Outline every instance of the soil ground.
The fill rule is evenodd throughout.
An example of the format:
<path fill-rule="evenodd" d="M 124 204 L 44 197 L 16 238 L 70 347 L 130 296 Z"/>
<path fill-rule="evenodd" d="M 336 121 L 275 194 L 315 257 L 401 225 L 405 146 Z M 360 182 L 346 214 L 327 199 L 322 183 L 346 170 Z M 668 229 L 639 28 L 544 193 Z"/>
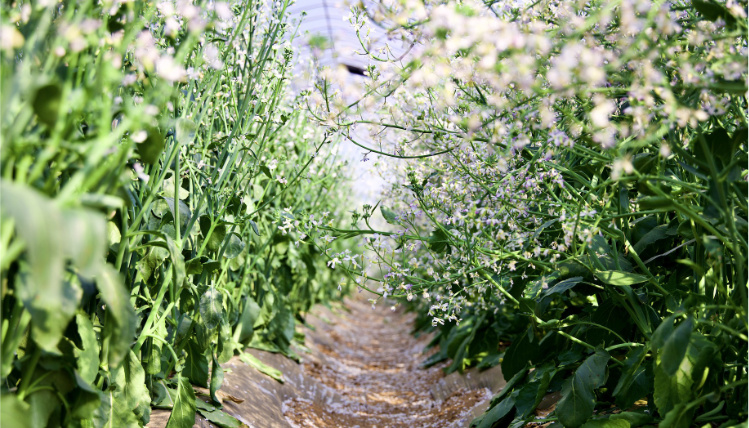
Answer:
<path fill-rule="evenodd" d="M 285 383 L 281 384 L 244 363 L 236 357 L 223 366 L 228 371 L 221 389 L 224 399 L 224 410 L 250 427 L 265 428 L 323 428 L 332 427 L 355 428 L 434 428 L 467 427 L 470 421 L 485 410 L 492 395 L 505 385 L 498 366 L 481 373 L 469 371 L 462 375 L 455 373 L 445 376 L 442 370 L 444 364 L 425 369 L 419 365 L 428 355 L 423 352 L 431 337 L 424 335 L 416 339 L 411 333 L 415 316 L 400 309 L 392 311 L 388 305 L 380 304 L 374 310 L 361 294 L 330 308 L 317 306 L 306 316 L 306 324 L 298 330 L 305 334 L 305 346 L 295 349 L 301 358 L 301 365 L 281 355 L 255 350 L 247 350 L 265 363 L 284 372 Z M 149 427 L 164 427 L 170 412 L 163 410 L 154 410 Z M 195 426 L 206 427 L 214 426 L 199 417 Z"/>

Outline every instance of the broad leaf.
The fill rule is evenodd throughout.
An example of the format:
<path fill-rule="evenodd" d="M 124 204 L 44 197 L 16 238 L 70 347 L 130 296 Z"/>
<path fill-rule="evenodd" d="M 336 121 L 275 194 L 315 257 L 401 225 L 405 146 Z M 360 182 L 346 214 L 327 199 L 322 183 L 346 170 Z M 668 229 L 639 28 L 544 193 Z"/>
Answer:
<path fill-rule="evenodd" d="M 501 365 L 503 376 L 510 378 L 514 376 L 527 366 L 530 360 L 534 358 L 538 352 L 539 346 L 535 338 L 532 327 L 529 327 L 527 331 L 523 332 L 511 345 L 505 352 Z"/>
<path fill-rule="evenodd" d="M 2 412 L 0 412 L 0 426 L 7 427 L 28 428 L 32 428 L 31 419 L 29 415 L 30 408 L 29 404 L 23 401 L 19 400 L 17 394 L 7 393 L 3 393 L 0 397 L 0 408 L 2 408 Z"/>
<path fill-rule="evenodd" d="M 599 348 L 594 354 L 587 358 L 563 387 L 562 392 L 563 397 L 557 405 L 556 412 L 560 422 L 566 427 L 576 428 L 582 425 L 592 416 L 596 401 L 594 391 L 604 383 L 606 367 L 609 359 L 609 353 Z"/>
<path fill-rule="evenodd" d="M 122 426 L 141 425 L 148 422 L 150 413 L 150 396 L 145 383 L 145 373 L 137 356 L 130 350 L 122 365 L 112 372 L 113 382 L 117 389 L 112 397 L 112 422 L 113 426 Z"/>
<path fill-rule="evenodd" d="M 643 365 L 647 352 L 646 347 L 641 347 L 630 350 L 624 362 L 624 369 L 618 383 L 613 392 L 617 405 L 622 408 L 629 408 L 638 400 L 653 392 L 653 377 L 651 364 Z"/>
<path fill-rule="evenodd" d="M 195 138 L 197 129 L 197 125 L 191 120 L 183 117 L 178 119 L 176 125 L 175 136 L 177 140 L 180 144 L 191 144 Z"/>
<path fill-rule="evenodd" d="M 618 271 L 595 271 L 595 276 L 603 282 L 610 285 L 621 286 L 629 286 L 647 281 L 648 277 L 643 275 Z"/>
<path fill-rule="evenodd" d="M 244 303 L 244 308 L 238 323 L 235 328 L 234 336 L 238 342 L 245 343 L 253 337 L 255 323 L 261 311 L 260 307 L 252 297 L 248 296 L 247 297 Z"/>
<path fill-rule="evenodd" d="M 199 307 L 201 316 L 206 329 L 213 330 L 218 326 L 221 321 L 223 314 L 223 295 L 219 290 L 214 287 L 209 287 L 201 297 Z"/>
<path fill-rule="evenodd" d="M 32 188 L 2 180 L 0 184 L 0 208 L 2 214 L 14 218 L 16 233 L 25 244 L 31 272 L 21 281 L 17 281 L 15 291 L 31 315 L 32 321 L 32 339 L 44 350 L 58 354 L 57 345 L 74 314 L 83 291 L 73 282 L 65 282 L 63 276 L 66 255 L 68 251 L 66 245 L 65 216 L 53 201 Z"/>
<path fill-rule="evenodd" d="M 136 144 L 136 148 L 139 154 L 141 159 L 144 163 L 151 164 L 155 163 L 159 158 L 165 146 L 165 138 L 158 128 L 152 127 L 148 127 L 144 130 L 146 133 L 146 137 L 144 141 Z"/>
<path fill-rule="evenodd" d="M 99 365 L 99 345 L 91 321 L 85 316 L 81 314 L 76 314 L 76 321 L 78 329 L 78 333 L 81 339 L 82 345 L 82 349 L 75 349 L 74 353 L 76 357 L 76 363 L 81 379 L 90 384 L 94 382 L 98 373 Z"/>
<path fill-rule="evenodd" d="M 166 428 L 191 428 L 195 424 L 196 408 L 196 399 L 194 391 L 188 379 L 178 374 L 177 383 L 177 393 L 175 400 Z"/>
<path fill-rule="evenodd" d="M 111 267 L 106 265 L 97 278 L 97 286 L 100 291 L 100 297 L 106 305 L 106 309 L 109 314 L 109 321 L 105 327 L 105 335 L 110 335 L 109 350 L 109 365 L 111 370 L 117 367 L 130 350 L 131 343 L 135 335 L 136 325 L 135 313 L 130 300 L 130 295 L 122 283 L 118 272 Z"/>
<path fill-rule="evenodd" d="M 661 355 L 661 364 L 666 374 L 673 376 L 677 371 L 686 354 L 693 328 L 693 322 L 691 317 L 685 320 L 674 329 L 672 334 L 666 340 Z"/>
<path fill-rule="evenodd" d="M 622 419 L 612 419 L 603 419 L 591 420 L 585 423 L 581 428 L 629 428 L 631 427 L 630 423 L 626 420 Z"/>
<path fill-rule="evenodd" d="M 103 394 L 100 390 L 93 387 L 90 383 L 83 379 L 77 371 L 75 373 L 76 387 L 71 416 L 76 419 L 88 420 L 92 417 L 94 413 L 101 405 Z"/>
<path fill-rule="evenodd" d="M 198 344 L 197 339 L 193 338 L 190 339 L 186 348 L 187 354 L 185 361 L 185 366 L 182 372 L 183 375 L 196 385 L 203 387 L 208 387 L 209 373 L 209 356 L 207 351 Z"/>
<path fill-rule="evenodd" d="M 384 206 L 380 206 L 381 212 L 383 216 L 387 223 L 395 225 L 397 225 L 397 219 L 396 215 L 393 211 L 389 209 Z"/>

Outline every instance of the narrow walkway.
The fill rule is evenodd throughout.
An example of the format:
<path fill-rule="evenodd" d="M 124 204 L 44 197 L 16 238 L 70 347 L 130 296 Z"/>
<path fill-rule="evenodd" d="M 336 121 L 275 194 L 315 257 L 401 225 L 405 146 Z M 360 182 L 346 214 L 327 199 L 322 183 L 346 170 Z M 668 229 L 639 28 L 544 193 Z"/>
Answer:
<path fill-rule="evenodd" d="M 382 428 L 409 427 L 426 428 L 466 427 L 473 417 L 472 409 L 492 396 L 488 388 L 470 389 L 458 386 L 461 382 L 446 387 L 441 366 L 421 370 L 418 366 L 426 357 L 422 352 L 430 338 L 415 338 L 410 334 L 415 316 L 401 310 L 393 311 L 386 305 L 379 305 L 374 311 L 364 298 L 357 296 L 345 302 L 348 312 L 341 310 L 334 314 L 323 308 L 315 309 L 307 319 L 312 328 L 305 328 L 307 346 L 312 351 L 303 355 L 303 376 L 315 379 L 338 398 L 324 402 L 295 396 L 284 401 L 283 410 L 287 421 L 292 427 L 305 428 L 341 427 Z"/>

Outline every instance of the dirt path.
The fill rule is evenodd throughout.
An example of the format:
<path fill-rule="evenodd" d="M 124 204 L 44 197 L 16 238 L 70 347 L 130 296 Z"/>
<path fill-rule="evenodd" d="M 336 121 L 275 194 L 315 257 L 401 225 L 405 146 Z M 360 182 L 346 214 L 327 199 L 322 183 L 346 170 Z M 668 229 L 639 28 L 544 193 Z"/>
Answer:
<path fill-rule="evenodd" d="M 316 306 L 306 318 L 307 325 L 298 327 L 298 331 L 305 334 L 305 347 L 293 346 L 302 361 L 300 365 L 282 355 L 251 349 L 246 350 L 259 360 L 283 373 L 284 383 L 278 382 L 235 357 L 222 366 L 227 371 L 218 397 L 223 400 L 223 410 L 251 428 L 429 428 L 462 428 L 485 410 L 491 395 L 505 385 L 499 366 L 482 373 L 470 371 L 463 375 L 454 373 L 445 377 L 441 369 L 444 365 L 422 370 L 418 365 L 428 356 L 422 353 L 430 338 L 425 336 L 417 339 L 410 334 L 415 316 L 399 310 L 393 312 L 387 305 L 380 305 L 374 310 L 361 294 L 331 308 Z M 171 411 L 154 409 L 148 427 L 161 428 L 166 426 Z M 195 427 L 204 428 L 216 427 L 201 415 L 197 415 Z M 202 401 L 209 401 L 208 390 L 197 388 Z"/>
<path fill-rule="evenodd" d="M 313 311 L 307 320 L 313 329 L 306 328 L 306 346 L 312 351 L 303 355 L 303 374 L 316 380 L 337 397 L 325 403 L 300 396 L 287 399 L 283 402 L 283 413 L 291 427 L 366 427 L 370 428 L 403 427 L 466 427 L 477 412 L 476 406 L 491 398 L 490 388 L 496 379 L 471 382 L 460 376 L 445 379 L 440 366 L 422 370 L 419 365 L 426 357 L 422 352 L 430 338 L 424 337 L 417 339 L 410 334 L 415 317 L 400 310 L 393 312 L 387 305 L 379 305 L 374 311 L 364 298 L 352 298 L 345 301 L 348 312 L 331 313 L 323 308 Z"/>

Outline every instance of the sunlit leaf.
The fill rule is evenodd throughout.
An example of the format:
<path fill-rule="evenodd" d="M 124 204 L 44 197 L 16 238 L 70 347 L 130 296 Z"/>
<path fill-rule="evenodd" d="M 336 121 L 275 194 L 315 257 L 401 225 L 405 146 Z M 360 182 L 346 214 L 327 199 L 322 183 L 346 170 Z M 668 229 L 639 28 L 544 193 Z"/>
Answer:
<path fill-rule="evenodd" d="M 166 428 L 191 428 L 195 424 L 196 406 L 196 399 L 194 391 L 188 379 L 178 374 L 177 379 L 177 394 Z"/>

